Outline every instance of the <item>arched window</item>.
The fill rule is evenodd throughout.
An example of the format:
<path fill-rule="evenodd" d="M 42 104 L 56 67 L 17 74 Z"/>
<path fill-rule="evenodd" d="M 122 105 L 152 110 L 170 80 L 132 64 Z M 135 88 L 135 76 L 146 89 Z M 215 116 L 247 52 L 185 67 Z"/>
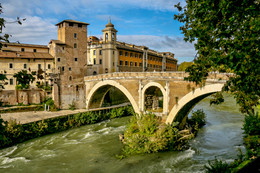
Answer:
<path fill-rule="evenodd" d="M 75 42 L 74 44 L 74 48 L 77 48 L 77 44 Z"/>
<path fill-rule="evenodd" d="M 105 36 L 105 41 L 108 41 L 108 33 L 106 33 Z"/>
<path fill-rule="evenodd" d="M 112 36 L 112 40 L 113 42 L 115 38 L 115 34 L 113 32 Z"/>
<path fill-rule="evenodd" d="M 69 78 L 70 82 L 72 79 L 71 75 Z"/>
<path fill-rule="evenodd" d="M 95 71 L 94 70 L 93 75 L 97 75 L 97 72 Z"/>

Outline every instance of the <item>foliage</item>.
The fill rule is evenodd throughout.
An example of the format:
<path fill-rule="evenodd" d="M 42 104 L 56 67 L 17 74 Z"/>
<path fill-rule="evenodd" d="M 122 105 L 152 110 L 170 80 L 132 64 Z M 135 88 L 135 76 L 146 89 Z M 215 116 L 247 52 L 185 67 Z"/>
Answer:
<path fill-rule="evenodd" d="M 184 62 L 180 64 L 178 68 L 178 71 L 185 71 L 187 67 L 191 66 L 193 63 L 194 62 Z"/>
<path fill-rule="evenodd" d="M 206 170 L 206 173 L 228 173 L 232 171 L 229 168 L 228 162 L 227 164 L 226 162 L 216 159 L 216 158 L 212 161 L 208 161 L 208 165 L 206 165 L 204 166 Z"/>
<path fill-rule="evenodd" d="M 0 35 L 0 50 L 1 50 L 3 46 L 3 42 L 9 42 L 9 40 L 8 40 L 11 35 L 7 34 L 3 34 L 5 35 Z M 2 34 L 2 30 L 5 26 L 6 21 L 5 20 L 4 18 L 0 18 L 0 34 Z M 11 22 L 8 23 L 17 23 L 21 25 L 23 20 L 24 21 L 27 19 L 20 19 L 18 16 L 17 19 L 18 20 Z M 3 13 L 2 8 L 1 2 L 0 4 L 0 14 L 1 14 Z"/>
<path fill-rule="evenodd" d="M 26 141 L 27 140 L 53 133 L 84 125 L 96 123 L 105 120 L 114 118 L 116 117 L 111 116 L 110 112 L 97 111 L 95 112 L 85 112 L 67 116 L 53 118 L 26 124 L 20 124 L 15 121 L 8 121 L 10 122 L 4 121 L 0 116 L 0 148 L 9 146 Z M 125 107 L 117 108 L 117 112 L 122 112 L 122 109 L 124 113 L 119 116 L 129 116 L 132 109 Z M 52 103 L 52 99 L 45 99 L 46 104 Z"/>
<path fill-rule="evenodd" d="M 193 138 L 195 134 L 193 134 L 188 130 L 179 131 L 177 127 L 178 123 L 173 123 L 172 125 L 166 124 L 161 122 L 161 118 L 151 113 L 143 115 L 137 115 L 132 117 L 129 124 L 124 132 L 124 139 L 121 141 L 125 144 L 123 150 L 123 155 L 117 157 L 122 158 L 129 155 L 133 154 L 152 153 L 169 150 L 182 150 L 186 147 L 185 145 L 189 139 Z"/>
<path fill-rule="evenodd" d="M 205 115 L 204 111 L 202 109 L 198 109 L 198 110 L 194 112 L 195 111 L 192 111 L 192 115 L 190 119 L 188 119 L 187 123 L 193 127 L 195 127 L 197 124 L 198 128 L 200 128 L 206 124 Z"/>
<path fill-rule="evenodd" d="M 231 71 L 235 74 L 231 76 L 223 89 L 232 93 L 240 106 L 240 111 L 245 113 L 254 112 L 254 107 L 259 104 L 260 96 L 260 67 L 259 48 L 260 18 L 259 14 L 260 2 L 252 0 L 248 1 L 244 0 L 232 1 L 225 0 L 217 1 L 212 0 L 196 1 L 186 0 L 186 6 L 181 7 L 180 4 L 175 5 L 180 12 L 173 17 L 185 25 L 180 27 L 185 36 L 184 41 L 197 42 L 194 44 L 197 51 L 197 55 L 193 65 L 187 68 L 186 70 L 190 75 L 185 80 L 193 81 L 197 84 L 203 84 L 210 71 Z"/>
<path fill-rule="evenodd" d="M 27 70 L 23 70 L 19 72 L 14 74 L 13 76 L 15 77 L 18 83 L 19 86 L 20 84 L 19 88 L 24 89 L 28 89 L 29 87 L 30 82 L 32 83 L 35 79 L 35 77 L 33 77 L 32 73 L 27 73 Z"/>
<path fill-rule="evenodd" d="M 250 113 L 247 115 L 245 115 L 245 119 L 243 127 L 244 133 L 250 135 L 260 135 L 260 117 L 258 113 L 252 114 L 254 113 Z"/>
<path fill-rule="evenodd" d="M 218 92 L 212 95 L 213 99 L 210 100 L 210 105 L 215 104 L 216 105 L 220 104 L 224 102 L 224 98 L 221 92 Z"/>
<path fill-rule="evenodd" d="M 71 105 L 70 103 L 69 106 L 69 110 L 75 110 L 76 108 L 74 100 Z"/>
<path fill-rule="evenodd" d="M 57 109 L 54 103 L 54 102 L 51 97 L 46 97 L 44 101 L 43 102 L 43 107 L 46 103 L 47 106 L 49 106 L 50 111 L 57 111 Z"/>
<path fill-rule="evenodd" d="M 0 90 L 1 88 L 4 89 L 4 83 L 6 79 L 7 81 L 7 78 L 5 74 L 1 74 L 0 72 Z"/>

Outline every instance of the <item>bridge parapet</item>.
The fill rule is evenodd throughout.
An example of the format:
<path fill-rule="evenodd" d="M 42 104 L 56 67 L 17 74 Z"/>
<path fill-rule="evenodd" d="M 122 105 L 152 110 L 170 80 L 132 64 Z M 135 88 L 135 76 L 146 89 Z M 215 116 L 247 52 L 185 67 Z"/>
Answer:
<path fill-rule="evenodd" d="M 150 79 L 167 80 L 171 79 L 176 80 L 182 80 L 185 78 L 183 77 L 188 77 L 188 73 L 182 72 L 116 72 L 114 73 L 110 73 L 97 75 L 91 76 L 85 76 L 85 81 L 91 81 L 104 80 L 123 79 Z M 209 75 L 207 78 L 207 82 L 211 82 L 224 83 L 227 81 L 230 76 L 233 76 L 233 74 L 229 73 L 209 73 Z"/>

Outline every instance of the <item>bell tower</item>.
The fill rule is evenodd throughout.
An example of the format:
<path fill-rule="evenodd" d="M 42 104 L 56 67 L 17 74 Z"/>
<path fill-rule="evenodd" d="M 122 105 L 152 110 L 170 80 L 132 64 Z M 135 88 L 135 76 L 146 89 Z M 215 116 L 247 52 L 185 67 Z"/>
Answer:
<path fill-rule="evenodd" d="M 118 53 L 116 47 L 117 34 L 117 30 L 115 29 L 113 24 L 111 23 L 111 19 L 109 19 L 109 23 L 107 24 L 105 29 L 102 30 L 103 34 L 103 52 L 104 50 L 103 57 L 103 68 L 105 73 L 110 73 L 118 71 L 117 67 L 118 63 Z"/>

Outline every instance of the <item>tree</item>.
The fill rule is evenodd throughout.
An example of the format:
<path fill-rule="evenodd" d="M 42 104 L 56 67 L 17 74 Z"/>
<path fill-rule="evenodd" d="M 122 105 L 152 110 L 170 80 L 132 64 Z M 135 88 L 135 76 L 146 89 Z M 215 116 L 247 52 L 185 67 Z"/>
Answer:
<path fill-rule="evenodd" d="M 0 18 L 0 35 L 1 33 L 0 38 L 0 50 L 2 49 L 3 43 L 4 42 L 9 42 L 9 37 L 12 35 L 6 34 L 2 35 L 2 30 L 5 26 L 5 23 L 17 23 L 21 25 L 23 20 L 24 21 L 27 19 L 23 18 L 25 19 L 20 19 L 18 16 L 17 19 L 14 21 L 10 22 L 6 22 L 4 18 Z M 0 14 L 1 14 L 3 13 L 2 8 L 1 2 L 0 4 Z"/>
<path fill-rule="evenodd" d="M 185 71 L 187 67 L 191 66 L 193 63 L 194 62 L 183 62 L 183 64 L 182 62 L 178 68 L 178 71 Z"/>
<path fill-rule="evenodd" d="M 20 84 L 22 90 L 23 89 L 28 89 L 29 87 L 30 82 L 32 83 L 35 79 L 35 77 L 33 77 L 33 72 L 31 73 L 27 73 L 27 71 L 25 70 L 23 70 L 19 72 L 14 74 L 13 77 L 15 77 L 18 83 L 19 86 Z"/>
<path fill-rule="evenodd" d="M 190 73 L 186 80 L 193 81 L 197 84 L 201 84 L 204 82 L 210 71 L 218 71 L 222 72 L 231 71 L 235 74 L 229 78 L 222 91 L 230 91 L 235 97 L 237 102 L 240 106 L 241 112 L 245 113 L 254 112 L 255 105 L 259 104 L 260 94 L 260 59 L 259 55 L 260 31 L 260 17 L 259 13 L 260 9 L 260 1 L 250 0 L 239 0 L 235 1 L 225 0 L 201 0 L 203 1 L 186 0 L 186 4 L 183 8 L 180 4 L 175 5 L 180 13 L 174 15 L 174 19 L 184 23 L 180 28 L 185 36 L 184 41 L 195 42 L 195 47 L 198 56 L 194 59 L 194 64 L 185 70 Z"/>
<path fill-rule="evenodd" d="M 0 74 L 0 88 L 4 89 L 5 80 L 7 80 L 7 78 L 5 74 Z"/>

